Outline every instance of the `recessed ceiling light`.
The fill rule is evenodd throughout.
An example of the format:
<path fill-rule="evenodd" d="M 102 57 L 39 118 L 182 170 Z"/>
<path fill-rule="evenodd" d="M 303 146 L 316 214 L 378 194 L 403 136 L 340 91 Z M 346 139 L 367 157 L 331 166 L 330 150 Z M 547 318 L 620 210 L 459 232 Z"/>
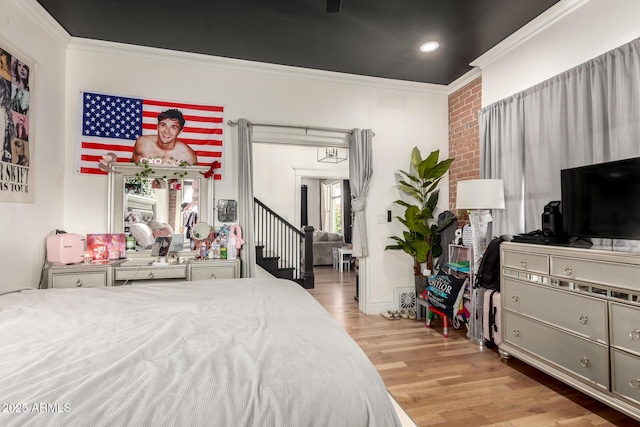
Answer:
<path fill-rule="evenodd" d="M 434 41 L 430 41 L 425 43 L 420 46 L 420 51 L 423 52 L 432 52 L 438 49 L 439 45 L 439 43 Z"/>

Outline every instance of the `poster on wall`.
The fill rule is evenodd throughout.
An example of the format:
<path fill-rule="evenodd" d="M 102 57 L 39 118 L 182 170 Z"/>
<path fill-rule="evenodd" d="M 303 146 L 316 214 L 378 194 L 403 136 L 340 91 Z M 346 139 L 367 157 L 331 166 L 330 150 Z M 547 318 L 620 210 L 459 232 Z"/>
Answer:
<path fill-rule="evenodd" d="M 30 127 L 30 107 L 33 91 L 31 71 L 33 67 L 32 62 L 25 60 L 4 46 L 0 40 L 0 132 L 2 145 L 0 149 L 0 201 L 30 203 L 34 202 L 33 175 L 33 165 L 32 158 L 34 150 L 34 139 Z"/>
<path fill-rule="evenodd" d="M 81 119 L 76 174 L 107 174 L 99 168 L 99 163 L 107 153 L 115 153 L 118 162 L 148 162 L 152 164 L 196 165 L 210 167 L 213 162 L 218 161 L 222 166 L 215 170 L 214 176 L 215 180 L 222 180 L 224 164 L 224 106 L 216 104 L 211 105 L 140 98 L 91 92 L 81 92 Z"/>

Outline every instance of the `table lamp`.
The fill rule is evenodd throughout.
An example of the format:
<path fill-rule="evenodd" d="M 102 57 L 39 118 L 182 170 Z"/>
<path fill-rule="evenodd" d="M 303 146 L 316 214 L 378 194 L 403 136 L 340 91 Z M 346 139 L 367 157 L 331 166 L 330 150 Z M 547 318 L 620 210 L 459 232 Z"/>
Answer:
<path fill-rule="evenodd" d="M 458 181 L 457 186 L 457 210 L 469 210 L 469 215 L 472 233 L 473 247 L 473 260 L 472 269 L 474 275 L 477 273 L 480 259 L 485 249 L 488 225 L 492 220 L 490 209 L 505 209 L 503 180 L 497 179 L 474 179 L 476 180 Z M 484 345 L 482 319 L 477 318 L 477 312 L 471 314 L 469 321 L 468 338 L 480 345 Z M 472 293 L 471 302 L 473 312 L 478 306 L 482 306 L 483 302 L 478 300 L 478 292 L 474 289 Z"/>
<path fill-rule="evenodd" d="M 481 257 L 486 245 L 488 224 L 492 221 L 490 209 L 505 209 L 503 180 L 499 179 L 475 179 L 473 180 L 459 181 L 457 184 L 457 209 L 462 210 L 469 210 L 469 215 L 472 232 L 474 259 L 474 272 L 477 272 L 478 261 Z"/>

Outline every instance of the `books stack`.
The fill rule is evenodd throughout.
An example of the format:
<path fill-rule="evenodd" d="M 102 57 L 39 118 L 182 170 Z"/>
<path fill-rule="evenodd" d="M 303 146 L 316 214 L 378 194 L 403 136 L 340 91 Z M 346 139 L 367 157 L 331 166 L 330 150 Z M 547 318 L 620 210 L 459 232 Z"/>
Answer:
<path fill-rule="evenodd" d="M 470 273 L 470 263 L 467 259 L 467 261 L 451 262 L 447 263 L 447 267 L 454 271 L 466 273 Z"/>

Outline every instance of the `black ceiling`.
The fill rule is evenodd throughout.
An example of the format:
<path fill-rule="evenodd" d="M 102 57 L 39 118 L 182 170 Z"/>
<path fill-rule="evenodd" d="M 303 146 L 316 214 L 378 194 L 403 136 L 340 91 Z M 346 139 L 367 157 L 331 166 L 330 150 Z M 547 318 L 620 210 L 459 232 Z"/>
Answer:
<path fill-rule="evenodd" d="M 327 13 L 327 0 L 71 0 L 37 0 L 72 36 L 277 64 L 410 81 L 440 84 L 449 84 L 471 70 L 468 64 L 560 0 L 343 0 L 338 13 Z M 440 43 L 440 49 L 430 54 L 419 53 L 419 46 L 430 39 Z"/>

